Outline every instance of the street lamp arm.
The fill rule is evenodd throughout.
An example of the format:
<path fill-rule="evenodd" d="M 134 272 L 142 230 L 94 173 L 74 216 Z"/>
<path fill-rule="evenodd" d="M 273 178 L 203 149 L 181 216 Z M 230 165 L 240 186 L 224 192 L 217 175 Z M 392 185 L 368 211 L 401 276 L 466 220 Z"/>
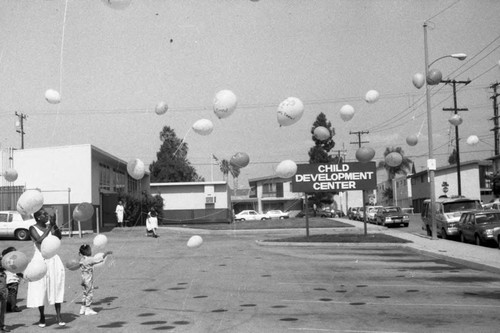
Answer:
<path fill-rule="evenodd" d="M 435 63 L 439 60 L 450 57 L 455 58 L 459 60 L 464 60 L 468 57 L 467 56 L 465 53 L 454 53 L 456 54 L 451 54 L 440 57 L 431 62 L 428 66 L 429 69 L 434 63 Z"/>

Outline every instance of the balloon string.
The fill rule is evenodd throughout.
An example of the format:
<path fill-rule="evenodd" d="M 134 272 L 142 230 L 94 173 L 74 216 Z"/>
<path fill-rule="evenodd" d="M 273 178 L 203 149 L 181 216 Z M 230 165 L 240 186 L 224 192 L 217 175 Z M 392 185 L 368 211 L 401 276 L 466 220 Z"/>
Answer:
<path fill-rule="evenodd" d="M 418 132 L 417 137 L 419 137 L 421 133 L 423 127 L 426 119 L 423 119 L 422 123 Z"/>
<path fill-rule="evenodd" d="M 69 0 L 65 0 L 65 6 L 63 18 L 62 30 L 61 43 L 60 54 L 59 75 L 59 95 L 62 96 L 63 67 L 63 54 L 64 48 L 65 32 L 67 13 L 68 4 Z M 52 136 L 53 139 L 55 135 L 56 125 L 58 122 L 60 110 L 60 104 L 59 102 L 57 109 L 55 123 L 53 127 Z"/>
<path fill-rule="evenodd" d="M 176 154 L 181 147 L 182 147 L 185 140 L 191 129 L 191 127 L 190 127 L 187 132 L 183 138 L 181 142 L 173 154 L 173 156 L 176 156 Z"/>

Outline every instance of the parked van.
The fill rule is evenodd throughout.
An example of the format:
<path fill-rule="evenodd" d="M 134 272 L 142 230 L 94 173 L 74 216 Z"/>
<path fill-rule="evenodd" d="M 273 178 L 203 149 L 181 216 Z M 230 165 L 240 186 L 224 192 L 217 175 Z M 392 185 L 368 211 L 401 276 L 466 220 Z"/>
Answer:
<path fill-rule="evenodd" d="M 438 198 L 435 202 L 435 215 L 437 235 L 444 239 L 452 237 L 458 237 L 458 232 L 457 225 L 462 213 L 462 212 L 477 209 L 483 209 L 479 200 L 462 197 L 447 197 L 445 198 Z M 421 216 L 423 224 L 423 230 L 426 230 L 428 236 L 432 236 L 432 228 L 430 199 L 426 199 L 423 204 Z"/>

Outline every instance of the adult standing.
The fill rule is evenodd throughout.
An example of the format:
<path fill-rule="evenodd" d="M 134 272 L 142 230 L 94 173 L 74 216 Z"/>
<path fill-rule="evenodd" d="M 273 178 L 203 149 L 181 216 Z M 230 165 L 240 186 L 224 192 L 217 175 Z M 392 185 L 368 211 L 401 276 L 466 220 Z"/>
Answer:
<path fill-rule="evenodd" d="M 55 305 L 56 315 L 56 320 L 59 326 L 65 326 L 65 322 L 61 318 L 61 305 L 64 300 L 65 268 L 60 258 L 57 254 L 48 259 L 44 259 L 41 252 L 41 245 L 44 239 L 51 235 L 61 239 L 61 232 L 56 223 L 55 217 L 50 218 L 48 213 L 42 208 L 34 214 L 36 224 L 30 227 L 30 236 L 34 243 L 35 252 L 32 260 L 44 260 L 47 267 L 47 272 L 45 276 L 39 280 L 28 283 L 27 298 L 27 308 L 38 308 L 40 316 L 39 327 L 46 327 L 45 314 L 45 305 Z"/>
<path fill-rule="evenodd" d="M 117 205 L 115 211 L 115 212 L 117 219 L 118 225 L 119 227 L 123 227 L 124 215 L 124 207 L 122 201 L 120 200 Z"/>

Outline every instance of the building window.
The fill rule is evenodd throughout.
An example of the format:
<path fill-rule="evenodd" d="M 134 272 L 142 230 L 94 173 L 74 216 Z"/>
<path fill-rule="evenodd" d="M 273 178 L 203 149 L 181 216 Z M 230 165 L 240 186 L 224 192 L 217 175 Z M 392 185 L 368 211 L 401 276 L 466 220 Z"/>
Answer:
<path fill-rule="evenodd" d="M 111 171 L 109 166 L 105 165 L 106 164 L 99 163 L 99 174 L 100 172 L 99 181 L 99 185 L 100 189 L 111 191 Z"/>
<path fill-rule="evenodd" d="M 276 183 L 264 183 L 262 186 L 262 197 L 276 197 L 277 195 L 277 188 Z"/>

